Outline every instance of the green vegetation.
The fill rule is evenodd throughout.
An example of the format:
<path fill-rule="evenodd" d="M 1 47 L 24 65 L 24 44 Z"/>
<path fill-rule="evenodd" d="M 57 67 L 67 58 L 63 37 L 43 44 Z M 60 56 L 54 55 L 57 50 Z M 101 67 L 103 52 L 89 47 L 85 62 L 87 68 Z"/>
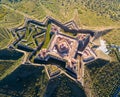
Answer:
<path fill-rule="evenodd" d="M 107 47 L 109 54 L 110 58 L 111 56 L 111 61 L 120 62 L 120 58 L 119 45 L 118 47 L 116 46 L 117 47 L 112 47 L 112 45 L 110 44 L 108 44 Z"/>
<path fill-rule="evenodd" d="M 12 61 L 8 60 L 10 61 L 6 60 L 0 60 L 0 78 L 4 72 L 5 74 L 5 71 L 15 63 L 15 62 L 11 60 Z"/>
<path fill-rule="evenodd" d="M 120 91 L 118 94 L 118 97 L 120 97 Z"/>
<path fill-rule="evenodd" d="M 45 94 L 46 97 L 86 97 L 86 96 L 83 89 L 80 84 L 78 84 L 73 81 L 66 76 L 62 74 L 63 75 L 61 75 L 58 77 L 50 80 Z"/>
<path fill-rule="evenodd" d="M 120 52 L 118 48 L 115 48 L 114 53 L 115 51 L 116 58 L 118 61 L 119 63 L 120 61 Z"/>
<path fill-rule="evenodd" d="M 85 1 L 81 0 L 80 0 L 80 4 L 81 3 L 89 9 L 93 10 L 93 11 L 97 12 L 98 15 L 104 15 L 104 16 L 112 18 L 114 20 L 120 20 L 120 12 L 119 14 L 120 6 L 120 1 L 118 0 L 83 0 Z"/>
<path fill-rule="evenodd" d="M 6 14 L 6 9 L 0 6 L 0 20 L 4 19 L 4 17 L 7 13 Z"/>
<path fill-rule="evenodd" d="M 21 63 L 23 56 L 22 58 L 23 54 L 23 53 L 13 50 L 7 49 L 3 49 L 1 50 L 0 51 L 0 79 L 4 78 L 4 77 L 16 69 Z"/>
<path fill-rule="evenodd" d="M 58 75 L 60 73 L 60 69 L 54 64 L 50 64 L 46 66 L 49 74 L 50 76 L 50 77 Z"/>
<path fill-rule="evenodd" d="M 9 30 L 6 28 L 4 28 L 0 27 L 0 49 L 7 47 L 13 40 L 13 37 L 10 31 L 11 30 Z"/>
<path fill-rule="evenodd" d="M 6 28 L 16 27 L 21 24 L 22 24 L 24 19 L 22 15 L 19 14 L 14 12 L 14 11 L 4 7 L 5 6 L 0 5 L 0 27 L 8 27 Z"/>
<path fill-rule="evenodd" d="M 19 66 L 16 70 L 7 76 L 2 80 L 1 79 L 0 86 L 0 92 L 2 96 L 3 97 L 2 93 L 3 94 L 6 96 L 15 97 L 17 96 L 22 97 L 43 97 L 48 81 L 48 78 L 46 74 L 43 66 L 37 67 L 39 66 L 34 66 L 30 64 L 26 64 Z"/>
<path fill-rule="evenodd" d="M 34 17 L 38 19 L 43 19 L 46 15 L 45 11 L 43 10 L 39 3 L 39 0 L 35 1 L 33 0 L 21 0 L 21 2 L 12 3 L 7 1 L 9 0 L 2 0 L 2 3 L 7 4 L 7 5 L 12 7 L 13 9 L 18 10 L 25 13 L 26 14 L 31 15 L 29 16 Z"/>
<path fill-rule="evenodd" d="M 51 72 L 55 72 L 55 71 L 59 70 L 57 66 L 55 65 L 49 64 L 51 65 L 47 65 L 47 69 Z"/>
<path fill-rule="evenodd" d="M 4 19 L 2 18 L 1 17 L 2 22 L 0 25 L 1 26 L 14 26 L 18 24 L 22 23 L 23 17 L 23 16 L 16 13 L 16 9 L 17 10 L 26 14 L 30 15 L 30 17 L 33 17 L 39 20 L 43 19 L 46 15 L 52 16 L 57 19 L 63 22 L 65 22 L 69 20 L 74 19 L 74 20 L 80 27 L 90 29 L 96 29 L 98 30 L 102 28 L 102 29 L 108 27 L 112 27 L 114 28 L 119 27 L 120 23 L 118 20 L 119 20 L 119 8 L 120 10 L 119 3 L 120 5 L 119 0 L 113 0 L 115 1 L 109 0 L 111 1 L 105 0 L 100 0 L 102 1 L 96 0 L 78 0 L 80 1 L 74 0 L 66 0 L 62 1 L 58 0 L 38 0 L 34 2 L 34 0 L 23 0 L 19 2 L 18 1 L 13 3 L 8 2 L 8 0 L 2 0 L 2 3 L 6 4 L 6 5 L 11 7 L 11 8 L 15 9 L 14 11 L 10 11 L 9 9 L 2 7 L 1 11 L 0 9 L 1 14 L 0 14 L 3 18 L 4 15 Z M 112 43 L 119 44 L 119 30 L 113 30 L 111 33 L 104 37 L 106 40 Z M 110 39 L 108 38 L 110 35 L 112 38 Z M 31 47 L 33 46 L 35 45 L 31 45 Z M 114 37 L 113 38 L 112 36 L 116 36 Z M 12 13 L 14 12 L 15 14 Z"/>
<path fill-rule="evenodd" d="M 34 0 L 24 0 L 18 3 L 10 3 L 6 0 L 3 1 L 3 3 L 7 4 L 11 7 L 15 9 L 28 14 L 31 16 L 35 16 L 35 18 L 40 19 L 41 19 L 45 16 L 48 15 L 52 16 L 57 19 L 62 21 L 63 22 L 70 20 L 72 17 L 78 25 L 82 27 L 93 29 L 96 29 L 96 27 L 98 28 L 97 30 L 101 28 L 101 27 L 110 26 L 118 27 L 119 24 L 120 26 L 120 22 L 110 19 L 111 18 L 110 14 L 112 14 L 111 12 L 115 13 L 113 17 L 114 18 L 118 17 L 119 15 L 118 11 L 119 9 L 119 3 L 115 3 L 120 1 L 116 0 L 117 1 L 111 1 L 103 0 L 99 2 L 101 3 L 96 3 L 99 1 L 93 0 L 83 0 L 85 1 L 79 0 L 82 2 L 74 1 L 74 2 L 71 0 L 67 1 L 51 0 L 37 0 L 35 3 Z M 118 44 L 120 43 L 119 40 L 118 36 L 119 32 L 119 30 L 114 30 L 116 31 L 112 31 L 111 33 L 108 37 L 111 35 L 112 36 L 116 36 L 117 38 L 111 38 L 109 41 L 113 43 Z M 3 14 L 5 14 L 6 11 L 3 12 L 2 10 L 1 10 Z M 106 35 L 105 39 L 108 40 L 108 39 Z M 104 11 L 104 7 L 102 6 L 105 6 L 105 10 Z M 16 16 L 20 16 L 20 17 L 22 16 L 18 15 Z M 11 23 L 13 23 L 12 20 Z M 95 4 L 96 6 L 93 5 Z M 85 27 L 88 26 L 90 27 Z M 101 5 L 102 3 L 103 5 Z M 7 8 L 6 10 L 8 10 Z M 12 16 L 11 18 L 13 18 Z M 27 6 L 28 5 L 30 6 Z M 115 15 L 116 14 L 118 15 Z M 9 17 L 10 19 L 10 16 Z M 116 35 L 113 35 L 114 34 Z"/>
<path fill-rule="evenodd" d="M 103 60 L 99 60 L 101 59 L 97 60 L 93 62 L 86 64 L 86 66 L 85 73 L 86 71 L 85 80 L 85 84 L 89 85 L 90 87 L 88 88 L 91 88 L 91 91 L 93 95 L 99 97 L 103 97 L 112 96 L 116 90 L 119 86 L 120 82 L 120 71 L 119 73 L 120 67 L 120 63 L 116 61 L 117 62 L 112 62 L 108 63 L 107 61 Z M 119 55 L 117 54 L 119 53 L 111 53 L 115 55 L 113 56 L 117 56 L 115 54 Z"/>
<path fill-rule="evenodd" d="M 116 29 L 112 30 L 112 31 L 108 33 L 104 36 L 103 37 L 108 43 L 113 44 L 120 45 L 120 38 L 119 40 L 120 36 L 120 29 Z"/>
<path fill-rule="evenodd" d="M 85 10 L 84 8 L 82 9 L 79 8 L 77 9 L 82 11 L 82 14 L 79 14 L 78 18 L 81 20 L 79 20 L 82 27 L 87 26 L 86 28 L 89 29 L 96 29 L 96 27 L 98 31 L 100 28 L 107 26 L 105 27 L 110 26 L 118 27 L 119 23 L 118 21 L 114 21 L 111 19 L 104 16 L 100 16 L 95 13 L 97 12 L 94 12 L 88 9 Z"/>
<path fill-rule="evenodd" d="M 120 63 L 118 62 L 113 62 L 108 64 L 107 64 L 104 68 L 97 73 L 100 73 L 96 75 L 94 80 L 93 81 L 93 87 L 95 90 L 95 91 L 97 94 L 98 95 L 101 97 L 102 96 L 109 96 L 113 94 L 114 92 L 118 87 L 120 83 L 120 71 L 119 73 L 120 67 Z"/>
<path fill-rule="evenodd" d="M 17 32 L 15 33 L 17 33 L 19 37 L 17 38 L 23 37 L 21 36 L 25 35 L 20 42 L 20 44 L 24 45 L 25 46 L 29 47 L 33 49 L 37 47 L 40 43 L 44 41 L 44 33 L 42 33 L 43 29 L 45 29 L 45 27 L 37 25 L 35 26 L 34 24 L 30 23 L 29 22 L 26 26 L 25 31 L 20 31 L 20 30 Z M 37 35 L 38 34 L 40 35 Z"/>
<path fill-rule="evenodd" d="M 13 40 L 11 33 L 7 28 L 10 28 L 18 27 L 21 24 L 23 24 L 24 16 L 26 16 L 41 20 L 47 15 L 52 16 L 57 19 L 63 22 L 73 19 L 81 28 L 94 29 L 101 30 L 107 27 L 115 29 L 103 37 L 108 43 L 113 44 L 120 45 L 120 38 L 119 40 L 120 33 L 120 29 L 116 29 L 120 26 L 120 1 L 118 0 L 61 0 L 4 0 L 0 1 L 6 5 L 0 4 L 0 49 L 7 47 Z M 27 97 L 29 96 L 38 97 L 36 96 L 43 97 L 48 80 L 43 67 L 39 67 L 28 65 L 29 64 L 18 67 L 21 63 L 23 54 L 17 51 L 13 50 L 3 49 L 5 50 L 0 50 L 0 79 L 2 79 L 0 83 L 0 95 L 1 97 L 5 96 L 9 97 L 18 96 Z M 110 55 L 118 61 L 109 63 L 105 60 L 99 59 L 86 65 L 85 73 L 88 73 L 85 77 L 85 84 L 90 87 L 92 94 L 96 97 L 104 97 L 111 96 L 120 84 L 120 61 L 120 55 L 117 50 L 112 50 Z M 80 97 L 78 96 L 84 97 L 85 94 L 81 86 L 75 83 L 68 78 L 64 75 L 61 75 L 60 77 L 50 80 L 46 93 L 47 97 Z M 20 43 L 30 47 L 35 48 L 42 41 L 44 41 L 44 35 L 38 37 L 33 40 L 33 35 L 41 31 L 41 29 L 35 29 L 32 25 L 32 31 L 28 28 L 25 33 L 26 33 L 25 38 L 26 41 Z M 49 23 L 47 30 L 45 38 L 46 38 L 42 48 L 47 48 L 50 41 L 50 32 L 51 26 Z M 71 36 L 71 33 L 65 33 L 68 34 Z M 4 29 L 3 27 L 8 27 Z M 23 32 L 20 33 L 23 35 Z M 54 70 L 54 68 L 50 68 Z"/>
<path fill-rule="evenodd" d="M 109 62 L 109 61 L 101 59 L 98 59 L 94 61 L 87 64 L 86 65 L 89 70 L 90 75 L 95 74 L 97 74 L 101 68 Z M 92 77 L 91 75 L 91 79 L 92 79 L 96 78 L 94 76 Z"/>
<path fill-rule="evenodd" d="M 89 0 L 83 0 L 85 1 L 79 0 L 82 2 L 77 1 L 77 0 L 73 2 L 73 0 L 66 0 L 62 1 L 56 0 L 37 0 L 35 3 L 34 0 L 24 0 L 18 3 L 8 3 L 6 0 L 2 2 L 6 4 L 7 4 L 13 8 L 22 12 L 29 14 L 31 16 L 33 16 L 38 19 L 42 19 L 47 15 L 52 16 L 57 19 L 62 21 L 63 22 L 67 21 L 71 19 L 74 19 L 76 23 L 80 26 L 87 26 L 96 27 L 100 26 L 101 27 L 106 26 L 110 26 L 115 25 L 113 26 L 118 26 L 118 24 L 120 24 L 118 21 L 113 21 L 110 17 L 105 14 L 102 14 L 100 9 L 101 9 L 101 3 L 97 3 L 98 1 L 93 0 L 87 1 Z M 108 9 L 113 10 L 119 14 L 118 12 L 119 8 L 118 8 L 119 2 L 117 5 L 114 0 L 111 5 L 110 2 L 106 0 L 102 0 L 103 3 L 107 3 L 106 7 L 108 8 L 105 10 L 107 14 L 108 10 L 107 10 Z M 94 7 L 95 7 L 93 11 L 90 7 L 87 7 L 91 5 L 90 4 Z M 93 5 L 96 4 L 100 6 L 100 7 L 96 6 Z M 105 7 L 102 7 L 102 11 L 104 11 L 103 8 Z M 87 2 L 91 3 L 89 4 L 87 5 Z M 115 6 L 117 9 L 115 11 Z M 94 11 L 95 9 L 98 11 Z M 97 10 L 98 8 L 99 10 Z M 99 13 L 96 13 L 97 12 Z"/>
<path fill-rule="evenodd" d="M 46 32 L 44 46 L 43 44 L 42 48 L 47 48 L 50 41 L 50 34 L 51 28 L 51 24 L 48 24 L 47 31 Z"/>
<path fill-rule="evenodd" d="M 40 35 L 35 38 L 35 40 L 37 43 L 38 46 L 42 41 L 43 43 L 45 36 L 45 34 L 41 35 Z"/>
<path fill-rule="evenodd" d="M 11 3 L 17 3 L 23 0 L 7 0 Z"/>
<path fill-rule="evenodd" d="M 32 48 L 36 48 L 37 46 L 33 37 L 33 35 L 37 34 L 35 33 L 37 32 L 31 29 L 31 32 L 30 29 L 27 29 L 25 33 L 25 37 L 23 39 L 27 41 L 22 41 L 21 44 L 25 45 Z"/>
<path fill-rule="evenodd" d="M 2 50 L 0 50 L 0 59 L 3 60 L 16 60 L 22 57 L 23 55 L 24 54 L 15 50 L 5 49 Z"/>

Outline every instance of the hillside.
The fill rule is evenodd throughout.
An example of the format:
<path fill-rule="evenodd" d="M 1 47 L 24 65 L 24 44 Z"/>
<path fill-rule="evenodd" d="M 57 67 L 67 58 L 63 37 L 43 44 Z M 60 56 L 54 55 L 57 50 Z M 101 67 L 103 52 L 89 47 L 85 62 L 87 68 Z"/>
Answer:
<path fill-rule="evenodd" d="M 62 1 L 58 0 L 16 0 L 17 2 L 10 2 L 10 0 L 4 0 L 1 2 L 10 6 L 16 10 L 18 10 L 27 14 L 31 15 L 36 18 L 38 19 L 42 19 L 47 15 L 49 15 L 64 22 L 70 20 L 70 19 L 74 19 L 77 23 L 86 26 L 108 26 L 112 25 L 117 26 L 117 21 L 114 21 L 109 18 L 111 18 L 110 16 L 106 16 L 106 14 L 100 14 L 101 12 L 102 11 L 106 11 L 102 13 L 106 13 L 109 11 L 107 9 L 108 9 L 112 11 L 112 12 L 114 11 L 117 15 L 119 18 L 119 0 L 118 3 L 112 0 L 112 4 L 110 1 L 106 0 L 102 0 L 101 3 L 96 3 L 100 0 L 67 0 Z M 103 4 L 103 5 L 107 6 L 107 8 L 106 10 L 104 10 L 104 7 L 102 7 L 102 2 Z M 91 8 L 96 7 L 93 9 Z M 96 22 L 97 20 L 97 24 Z M 30 6 L 27 6 L 28 5 Z"/>
<path fill-rule="evenodd" d="M 92 94 L 93 96 L 94 97 L 105 97 L 103 96 L 108 97 L 106 96 L 111 97 L 116 97 L 118 96 L 114 96 L 112 95 L 117 95 L 117 90 L 119 95 L 120 81 L 120 53 L 117 49 L 113 49 L 111 53 L 109 55 L 113 61 L 109 62 L 105 60 L 99 59 L 97 60 L 92 62 L 85 65 L 85 85 L 86 89 L 85 89 L 88 93 L 88 95 Z M 89 89 L 89 93 L 88 91 Z"/>
<path fill-rule="evenodd" d="M 1 26 L 14 27 L 16 23 L 17 24 L 22 25 L 24 20 L 23 16 L 26 17 L 38 20 L 44 20 L 44 17 L 47 16 L 51 16 L 62 22 L 66 22 L 70 20 L 74 20 L 80 27 L 80 28 L 96 30 L 101 30 L 109 28 L 113 28 L 113 29 L 110 34 L 104 37 L 108 42 L 114 43 L 118 45 L 120 45 L 119 38 L 117 37 L 119 34 L 119 28 L 118 30 L 120 23 L 120 12 L 119 14 L 120 8 L 120 1 L 118 0 L 110 0 L 112 1 L 106 0 L 66 0 L 60 1 L 62 0 L 2 0 L 1 3 L 3 3 L 3 7 L 6 11 L 0 10 L 2 14 L 1 14 L 0 18 L 1 23 L 5 25 L 0 25 Z M 115 41 L 114 39 L 109 40 L 107 37 L 108 37 L 111 35 L 116 37 Z M 12 14 L 10 11 L 17 13 L 13 15 Z M 2 16 L 3 17 L 5 17 L 3 22 Z M 7 9 L 8 11 L 6 15 L 6 13 Z M 15 1 L 13 2 L 10 1 Z M 12 16 L 11 18 L 11 14 Z M 117 34 L 114 34 L 115 33 Z"/>
<path fill-rule="evenodd" d="M 98 15 L 106 15 L 104 16 L 109 17 L 113 19 L 114 20 L 119 20 L 120 22 L 120 0 L 83 0 L 85 1 L 81 0 L 77 0 L 79 1 L 85 6 L 90 9 L 96 12 L 97 12 Z"/>
<path fill-rule="evenodd" d="M 0 96 L 3 97 L 43 97 L 44 91 L 45 93 L 46 86 L 48 82 L 48 77 L 47 77 L 43 67 L 32 66 L 31 64 L 24 64 L 20 66 L 15 70 L 7 76 L 2 80 L 0 82 Z"/>
<path fill-rule="evenodd" d="M 93 30 L 96 32 L 103 32 L 107 30 L 111 30 L 107 34 L 102 37 L 107 43 L 111 44 L 120 45 L 120 0 L 0 0 L 0 80 L 0 97 L 26 97 L 30 96 L 35 97 L 87 97 L 85 96 L 91 97 L 90 94 L 94 97 L 102 97 L 113 96 L 115 91 L 120 87 L 120 61 L 119 63 L 120 57 L 119 58 L 120 53 L 114 50 L 116 49 L 111 50 L 110 56 L 111 58 L 110 63 L 108 60 L 98 59 L 92 62 L 85 65 L 85 76 L 84 80 L 86 85 L 82 88 L 81 84 L 76 83 L 63 74 L 55 78 L 48 80 L 48 75 L 47 75 L 45 66 L 35 66 L 31 63 L 32 64 L 22 64 L 23 60 L 23 57 L 27 59 L 28 56 L 16 50 L 7 49 L 10 45 L 17 38 L 13 38 L 11 31 L 13 27 L 14 28 L 19 27 L 24 24 L 25 19 L 28 18 L 33 19 L 37 21 L 43 21 L 46 16 L 50 16 L 63 23 L 68 22 L 66 21 L 74 20 L 80 29 L 88 29 Z M 46 48 L 49 43 L 50 38 L 49 34 L 51 26 L 48 26 L 48 30 L 46 36 L 46 40 L 42 48 Z M 33 42 L 33 37 L 31 33 L 29 40 Z M 42 37 L 36 39 L 40 42 L 43 40 Z M 24 37 L 29 37 L 29 33 Z M 26 44 L 28 42 L 22 42 Z M 37 48 L 33 46 L 30 47 Z M 107 48 L 110 49 L 112 48 Z"/>

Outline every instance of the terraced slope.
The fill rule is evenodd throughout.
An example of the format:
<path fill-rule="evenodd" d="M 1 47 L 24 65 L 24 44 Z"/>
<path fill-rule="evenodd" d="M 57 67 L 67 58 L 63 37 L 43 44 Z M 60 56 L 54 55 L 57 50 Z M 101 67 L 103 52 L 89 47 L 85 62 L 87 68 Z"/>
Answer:
<path fill-rule="evenodd" d="M 40 66 L 34 66 L 30 64 L 24 64 L 20 66 L 10 74 L 4 78 L 4 79 L 0 81 L 0 96 L 3 97 L 7 96 L 8 97 L 43 97 L 48 81 L 48 78 L 46 74 L 43 66 L 39 67 Z"/>
<path fill-rule="evenodd" d="M 9 28 L 17 27 L 18 25 L 22 24 L 24 20 L 23 16 L 17 13 L 14 13 L 14 11 L 6 8 L 4 7 L 0 4 L 0 27 L 4 27 Z"/>
<path fill-rule="evenodd" d="M 21 64 L 23 56 L 23 53 L 19 52 L 15 50 L 6 49 L 2 49 L 1 51 L 0 49 L 0 81 L 2 79 L 7 75 L 13 71 Z"/>
<path fill-rule="evenodd" d="M 10 31 L 11 30 L 9 30 L 5 28 L 2 28 L 1 26 L 0 31 L 0 49 L 7 47 L 13 40 L 13 37 Z"/>

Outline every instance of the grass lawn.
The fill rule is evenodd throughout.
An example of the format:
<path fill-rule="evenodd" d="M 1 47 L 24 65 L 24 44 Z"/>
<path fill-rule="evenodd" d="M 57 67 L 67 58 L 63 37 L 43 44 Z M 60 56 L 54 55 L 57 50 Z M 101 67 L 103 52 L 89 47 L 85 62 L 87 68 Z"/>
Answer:
<path fill-rule="evenodd" d="M 47 48 L 50 41 L 50 34 L 51 28 L 51 24 L 48 24 L 47 31 L 46 32 L 45 41 L 42 47 L 43 48 Z"/>

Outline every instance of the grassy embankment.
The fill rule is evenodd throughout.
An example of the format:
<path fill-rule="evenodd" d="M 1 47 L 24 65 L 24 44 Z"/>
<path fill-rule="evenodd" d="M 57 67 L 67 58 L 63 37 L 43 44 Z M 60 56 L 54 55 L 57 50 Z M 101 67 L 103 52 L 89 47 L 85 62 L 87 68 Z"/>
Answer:
<path fill-rule="evenodd" d="M 8 45 L 10 45 L 14 40 L 14 39 L 10 31 L 11 30 L 9 30 L 6 28 L 4 28 L 0 27 L 0 49 L 2 49 L 6 47 L 8 47 Z"/>
<path fill-rule="evenodd" d="M 59 13 L 61 15 L 57 15 L 57 18 L 61 18 L 59 19 L 64 22 L 66 19 L 66 21 L 71 19 L 75 8 L 76 10 L 77 8 L 77 14 L 75 13 L 76 20 L 74 21 L 79 21 L 76 23 L 83 28 L 93 29 L 97 29 L 98 30 L 102 28 L 111 27 L 118 27 L 119 24 L 120 26 L 120 22 L 115 20 L 110 19 L 110 17 L 106 15 L 100 14 L 99 16 L 100 11 L 96 9 L 97 8 L 99 8 L 100 7 L 96 7 L 95 9 L 98 13 L 95 12 L 88 7 L 86 7 L 81 4 L 77 4 L 77 6 L 76 8 L 75 6 L 76 4 L 74 3 L 67 3 L 65 0 L 62 4 L 62 2 L 58 2 L 57 7 L 58 8 L 61 9 L 60 11 L 55 9 L 57 8 L 53 5 L 57 4 L 55 3 L 50 3 L 46 1 L 45 5 L 44 3 L 43 6 L 50 10 L 49 11 L 55 14 L 55 15 Z M 118 73 L 116 74 L 113 73 L 120 70 L 116 68 L 120 66 L 119 65 L 118 63 L 111 63 L 104 66 L 99 70 L 97 69 L 93 69 L 96 70 L 97 70 L 98 76 L 97 74 L 94 80 L 93 78 L 93 86 L 94 86 L 96 90 L 96 86 L 97 88 L 97 92 L 99 95 L 103 95 L 108 96 L 110 95 L 110 91 L 112 91 L 113 87 L 112 83 L 117 84 L 117 82 L 115 82 L 115 80 L 118 76 L 119 71 Z M 105 37 L 106 40 L 119 45 L 119 30 L 114 30 L 111 32 L 106 36 Z M 13 7 L 16 7 L 17 10 L 17 6 L 20 10 L 20 11 L 24 11 L 24 12 L 28 13 L 27 9 L 29 8 L 25 9 L 20 6 L 25 6 L 25 5 L 27 1 L 30 2 L 30 0 L 27 0 L 22 3 L 18 3 L 10 5 Z M 33 4 L 36 5 L 37 2 L 33 2 L 29 4 Z M 37 13 L 37 11 L 35 11 L 34 15 L 38 15 L 39 16 Z M 112 40 L 112 38 L 110 39 L 111 36 L 115 37 Z M 89 76 L 95 76 L 95 74 L 93 74 Z M 106 78 L 100 78 L 104 76 Z M 111 83 L 111 85 L 107 84 L 110 83 Z M 68 5 L 66 4 L 70 4 L 70 6 Z M 113 78 L 113 80 L 111 79 L 109 78 Z M 81 0 L 84 2 L 86 1 Z M 104 85 L 103 86 L 103 81 L 104 83 Z M 94 2 L 93 5 L 95 5 Z M 99 3 L 98 3 L 96 4 L 101 4 Z M 90 5 L 88 4 L 87 4 L 85 5 Z M 28 6 L 26 7 L 31 7 L 29 6 Z M 117 9 L 115 8 L 114 8 L 112 9 Z M 28 10 L 31 11 L 31 10 L 32 9 Z M 49 10 L 45 11 L 47 12 Z M 101 94 L 98 93 L 101 92 Z M 108 7 L 109 8 L 111 5 Z M 107 83 L 104 82 L 109 82 Z M 113 4 L 112 2 L 111 4 Z M 50 4 L 50 8 L 49 6 Z M 114 7 L 113 5 L 112 7 Z M 39 8 L 38 6 L 37 8 Z M 106 12 L 108 12 L 107 10 Z M 48 13 L 44 13 L 46 14 Z M 50 15 L 49 13 L 48 15 Z M 52 14 L 51 16 L 53 16 Z M 117 79 L 116 81 L 118 81 Z M 54 11 L 55 10 L 57 11 Z M 97 80 L 98 79 L 100 80 Z"/>
<path fill-rule="evenodd" d="M 120 27 L 119 29 L 115 29 L 110 32 L 104 36 L 103 37 L 107 42 L 111 44 L 120 45 L 120 38 L 119 40 L 120 36 Z"/>
<path fill-rule="evenodd" d="M 22 58 L 23 54 L 23 53 L 13 50 L 7 49 L 4 49 L 0 50 L 0 79 L 2 79 L 13 71 L 21 64 L 23 57 Z"/>
<path fill-rule="evenodd" d="M 97 60 L 88 64 L 86 64 L 85 75 L 85 81 L 86 87 L 90 89 L 92 94 L 93 95 L 99 97 L 108 96 L 112 96 L 117 88 L 119 87 L 120 81 L 120 65 L 119 60 L 113 61 L 109 63 L 105 63 L 107 62 L 104 60 Z M 115 58 L 115 56 L 116 56 L 116 59 L 119 57 L 117 56 L 115 54 L 119 55 L 118 54 L 119 52 L 116 53 L 113 53 L 112 54 L 113 58 Z M 113 55 L 113 54 L 115 55 L 113 56 Z"/>
<path fill-rule="evenodd" d="M 43 66 L 34 66 L 30 64 L 24 64 L 20 66 L 10 74 L 7 76 L 2 80 L 1 79 L 0 86 L 0 92 L 1 97 L 5 96 L 10 97 L 14 97 L 12 96 L 17 97 L 15 96 L 24 97 L 43 97 L 44 93 L 45 92 L 48 81 L 48 78 L 46 74 Z"/>
<path fill-rule="evenodd" d="M 16 27 L 20 25 L 24 22 L 24 17 L 21 15 L 11 10 L 6 8 L 1 5 L 0 6 L 0 27 L 2 27 L 11 28 Z"/>
<path fill-rule="evenodd" d="M 116 9 L 116 8 L 119 9 L 118 7 L 119 3 L 116 3 L 117 1 L 116 2 L 112 1 L 114 3 L 110 3 L 110 2 L 105 0 L 104 2 L 103 0 L 100 2 L 106 6 L 106 10 L 102 10 L 104 9 L 97 1 L 93 0 L 91 0 L 91 3 L 86 0 L 78 3 L 77 1 L 75 2 L 71 1 L 73 0 L 67 1 L 54 1 L 56 0 L 47 1 L 39 0 L 41 1 L 34 2 L 34 0 L 26 0 L 18 2 L 12 3 L 9 2 L 5 0 L 6 1 L 2 1 L 7 4 L 13 8 L 20 11 L 30 15 L 31 16 L 33 16 L 38 19 L 42 19 L 43 17 L 47 15 L 52 16 L 57 19 L 63 22 L 68 21 L 71 19 L 74 19 L 75 21 L 80 27 L 88 29 L 92 29 L 101 30 L 107 28 L 111 28 L 112 26 L 116 30 L 114 30 L 110 32 L 112 34 L 108 34 L 108 37 L 107 36 L 103 37 L 110 42 L 117 44 L 119 44 L 119 30 L 118 30 L 115 28 L 119 27 L 118 25 L 120 25 L 120 22 L 115 19 L 116 18 L 120 18 L 117 16 L 119 15 L 117 10 Z M 109 36 L 115 36 L 116 38 L 117 39 L 111 38 L 109 41 Z M 100 8 L 102 7 L 101 11 L 98 6 L 100 6 Z M 27 3 L 27 5 L 29 4 L 31 6 L 26 6 Z M 96 6 L 92 6 L 95 4 L 97 4 Z M 42 3 L 42 7 L 41 5 Z M 109 9 L 109 13 L 108 11 Z M 32 6 L 34 7 L 31 7 Z M 115 18 L 114 17 L 115 15 Z"/>
<path fill-rule="evenodd" d="M 80 3 L 76 2 L 72 2 L 71 0 L 69 2 L 65 1 L 61 2 L 62 1 L 57 1 L 53 0 L 49 1 L 44 1 L 42 0 L 34 2 L 34 0 L 26 0 L 16 3 L 10 3 L 3 1 L 7 4 L 13 8 L 22 12 L 24 12 L 30 15 L 30 16 L 34 16 L 35 18 L 39 19 L 40 16 L 45 17 L 47 15 L 52 16 L 57 19 L 63 22 L 68 21 L 71 19 L 74 19 L 79 25 L 80 26 L 84 26 L 82 27 L 86 26 L 95 27 L 114 26 L 118 26 L 118 24 L 120 24 L 118 21 L 113 20 L 110 18 L 104 15 L 105 14 L 101 15 L 97 14 L 96 12 L 88 8 L 79 2 Z M 26 4 L 29 5 L 31 6 L 26 6 Z M 40 7 L 42 7 L 43 5 L 43 8 Z M 42 3 L 42 6 L 41 5 Z M 78 11 L 75 11 L 76 10 Z M 98 12 L 99 14 L 99 11 Z"/>
<path fill-rule="evenodd" d="M 46 33 L 45 37 L 45 41 L 42 47 L 43 48 L 47 48 L 50 41 L 50 34 L 51 28 L 51 24 L 48 24 Z"/>
<path fill-rule="evenodd" d="M 63 74 L 58 77 L 50 80 L 46 91 L 45 94 L 46 97 L 86 97 L 85 93 L 81 85 L 76 83 Z M 52 91 L 49 91 L 50 90 Z"/>

